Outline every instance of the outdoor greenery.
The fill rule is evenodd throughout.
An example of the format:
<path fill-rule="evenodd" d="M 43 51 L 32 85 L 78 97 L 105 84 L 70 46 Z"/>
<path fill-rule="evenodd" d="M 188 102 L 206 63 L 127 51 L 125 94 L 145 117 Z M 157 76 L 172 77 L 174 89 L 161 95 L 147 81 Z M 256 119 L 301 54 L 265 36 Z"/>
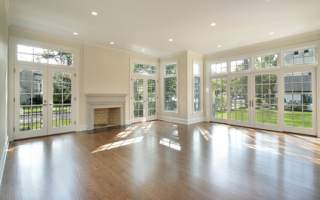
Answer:
<path fill-rule="evenodd" d="M 284 121 L 287 126 L 300 127 L 311 128 L 312 126 L 312 112 L 285 112 L 284 115 Z M 277 111 L 263 109 L 261 110 L 256 110 L 256 122 L 261 123 L 273 124 L 277 124 Z M 248 111 L 246 110 L 237 110 L 230 112 L 230 116 L 242 116 L 237 118 L 243 119 L 240 121 L 248 121 L 249 119 Z M 225 112 L 216 112 L 215 114 L 215 118 L 218 119 L 226 119 L 228 118 L 228 114 L 225 110 Z"/>

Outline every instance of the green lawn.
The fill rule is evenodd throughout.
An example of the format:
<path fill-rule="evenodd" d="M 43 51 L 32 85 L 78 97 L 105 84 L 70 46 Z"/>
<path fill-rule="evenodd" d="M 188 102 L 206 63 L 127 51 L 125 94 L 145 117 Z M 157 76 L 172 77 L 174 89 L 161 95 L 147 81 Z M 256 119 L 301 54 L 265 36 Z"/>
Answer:
<path fill-rule="evenodd" d="M 300 127 L 311 128 L 312 126 L 312 112 L 285 112 L 284 117 L 284 121 L 286 125 L 296 127 Z M 256 110 L 256 122 L 261 123 L 273 124 L 277 124 L 277 111 L 270 110 L 264 109 L 260 109 L 262 110 Z M 248 111 L 243 109 L 241 110 L 235 110 L 230 113 L 230 119 L 240 121 L 247 122 L 249 119 Z M 228 119 L 228 116 L 227 112 L 216 112 L 215 114 L 215 118 L 218 119 Z"/>

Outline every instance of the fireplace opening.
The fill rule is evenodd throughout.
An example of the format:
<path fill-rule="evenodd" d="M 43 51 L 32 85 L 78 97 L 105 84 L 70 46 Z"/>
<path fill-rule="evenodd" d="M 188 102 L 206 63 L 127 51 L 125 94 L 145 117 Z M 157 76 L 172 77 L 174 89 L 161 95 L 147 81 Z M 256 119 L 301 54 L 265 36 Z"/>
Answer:
<path fill-rule="evenodd" d="M 94 127 L 95 129 L 109 127 L 121 125 L 121 118 L 120 107 L 116 107 L 118 108 L 95 108 L 94 111 Z"/>

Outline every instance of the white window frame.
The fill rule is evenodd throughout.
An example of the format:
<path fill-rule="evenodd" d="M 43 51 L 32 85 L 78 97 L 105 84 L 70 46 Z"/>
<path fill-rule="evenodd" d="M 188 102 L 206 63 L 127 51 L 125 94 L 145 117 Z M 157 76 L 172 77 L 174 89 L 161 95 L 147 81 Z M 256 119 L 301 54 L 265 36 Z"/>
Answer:
<path fill-rule="evenodd" d="M 161 78 L 163 83 L 162 84 L 162 101 L 161 99 L 162 105 L 162 110 L 163 112 L 172 113 L 178 113 L 179 107 L 179 81 L 178 77 L 179 71 L 178 63 L 176 62 L 167 62 L 162 65 L 163 67 L 162 72 L 162 76 Z M 176 109 L 174 110 L 166 110 L 165 107 L 165 78 L 169 78 L 171 77 L 176 77 Z M 169 65 L 175 65 L 176 67 L 176 74 L 174 75 L 166 75 L 166 66 L 168 66 Z"/>

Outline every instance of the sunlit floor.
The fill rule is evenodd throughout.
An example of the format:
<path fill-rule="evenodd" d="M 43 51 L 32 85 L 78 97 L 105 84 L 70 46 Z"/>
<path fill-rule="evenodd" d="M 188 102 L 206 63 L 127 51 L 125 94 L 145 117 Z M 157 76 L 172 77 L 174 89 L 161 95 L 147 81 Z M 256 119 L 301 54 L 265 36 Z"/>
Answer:
<path fill-rule="evenodd" d="M 188 126 L 158 121 L 139 123 L 126 128 L 111 129 L 94 133 L 83 133 L 67 134 L 21 141 L 11 144 L 8 154 L 4 177 L 1 188 L 1 200 L 28 199 L 32 200 L 67 199 L 182 199 L 212 199 L 227 200 L 232 199 L 239 200 L 262 199 L 270 200 L 277 199 L 295 199 L 299 200 L 320 199 L 320 139 L 316 138 L 278 133 L 235 127 L 220 124 L 202 123 Z"/>

